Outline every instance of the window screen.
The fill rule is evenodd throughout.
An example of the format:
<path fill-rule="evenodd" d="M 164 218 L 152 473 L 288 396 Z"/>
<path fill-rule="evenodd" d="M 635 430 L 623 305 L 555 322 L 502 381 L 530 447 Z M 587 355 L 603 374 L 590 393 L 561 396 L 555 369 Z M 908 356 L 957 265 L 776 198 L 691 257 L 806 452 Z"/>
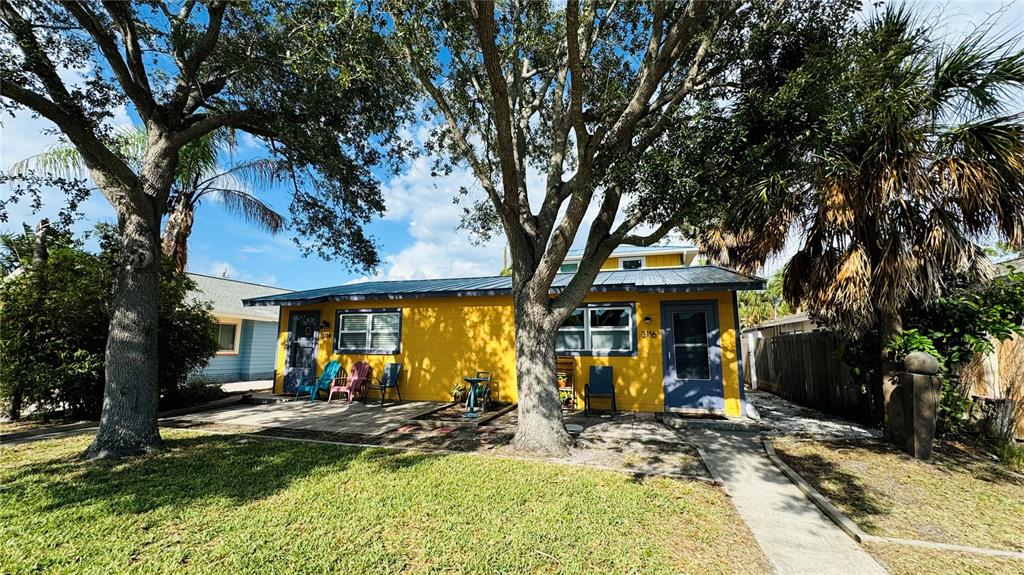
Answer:
<path fill-rule="evenodd" d="M 235 351 L 235 340 L 237 325 L 235 324 L 218 324 L 218 351 Z"/>

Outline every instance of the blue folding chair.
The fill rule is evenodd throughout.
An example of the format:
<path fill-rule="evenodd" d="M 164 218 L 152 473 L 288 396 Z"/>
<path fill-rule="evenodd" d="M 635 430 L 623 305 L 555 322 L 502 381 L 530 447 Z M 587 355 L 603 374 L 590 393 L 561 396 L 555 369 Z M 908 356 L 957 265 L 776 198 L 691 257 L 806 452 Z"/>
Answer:
<path fill-rule="evenodd" d="M 401 401 L 401 397 L 399 385 L 399 377 L 402 363 L 389 363 L 384 366 L 383 374 L 376 381 L 372 387 L 378 390 L 381 396 L 381 406 L 384 405 L 386 394 L 388 389 L 393 388 L 397 391 L 398 401 Z"/>
<path fill-rule="evenodd" d="M 320 390 L 329 391 L 331 385 L 337 376 L 341 366 L 338 361 L 331 360 L 324 368 L 324 370 L 316 382 L 310 385 L 298 385 L 296 388 L 296 394 L 295 398 L 298 399 L 300 395 L 310 394 L 310 403 L 313 403 L 317 397 Z"/>
<path fill-rule="evenodd" d="M 585 407 L 584 414 L 589 416 L 591 398 L 605 398 L 610 399 L 612 416 L 616 413 L 616 406 L 613 379 L 613 371 L 611 366 L 591 366 L 589 374 L 589 383 L 585 385 L 584 393 L 585 397 Z"/>

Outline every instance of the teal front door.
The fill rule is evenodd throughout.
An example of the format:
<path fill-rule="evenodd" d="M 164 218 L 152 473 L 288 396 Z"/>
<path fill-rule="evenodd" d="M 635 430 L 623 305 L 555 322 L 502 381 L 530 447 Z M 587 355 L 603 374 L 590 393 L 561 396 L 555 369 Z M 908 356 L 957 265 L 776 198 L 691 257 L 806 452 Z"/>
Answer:
<path fill-rule="evenodd" d="M 721 347 L 716 302 L 701 302 L 685 303 L 667 302 L 662 304 L 663 356 L 663 376 L 666 410 L 724 412 L 725 407 L 722 376 Z"/>

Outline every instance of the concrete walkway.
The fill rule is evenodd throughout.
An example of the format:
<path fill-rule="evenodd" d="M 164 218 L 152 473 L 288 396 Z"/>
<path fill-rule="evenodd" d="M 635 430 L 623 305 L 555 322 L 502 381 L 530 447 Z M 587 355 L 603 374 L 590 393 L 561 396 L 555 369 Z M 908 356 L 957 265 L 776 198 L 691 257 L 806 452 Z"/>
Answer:
<path fill-rule="evenodd" d="M 768 459 L 758 434 L 749 432 L 693 429 L 679 433 L 682 437 L 699 445 L 705 450 L 708 464 L 723 480 L 736 508 L 779 575 L 881 575 L 887 572 L 856 543 L 827 518 Z"/>

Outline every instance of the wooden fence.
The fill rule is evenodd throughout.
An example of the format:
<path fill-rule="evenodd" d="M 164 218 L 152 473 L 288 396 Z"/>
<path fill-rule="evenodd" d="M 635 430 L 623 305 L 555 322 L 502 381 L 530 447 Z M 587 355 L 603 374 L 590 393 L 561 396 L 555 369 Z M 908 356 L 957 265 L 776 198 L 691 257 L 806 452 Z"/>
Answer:
<path fill-rule="evenodd" d="M 767 391 L 804 406 L 811 407 L 824 412 L 862 421 L 872 421 L 874 412 L 871 395 L 859 385 L 852 382 L 849 367 L 839 359 L 843 339 L 827 332 L 806 332 L 776 335 L 756 340 L 751 358 L 756 377 L 756 389 Z"/>

